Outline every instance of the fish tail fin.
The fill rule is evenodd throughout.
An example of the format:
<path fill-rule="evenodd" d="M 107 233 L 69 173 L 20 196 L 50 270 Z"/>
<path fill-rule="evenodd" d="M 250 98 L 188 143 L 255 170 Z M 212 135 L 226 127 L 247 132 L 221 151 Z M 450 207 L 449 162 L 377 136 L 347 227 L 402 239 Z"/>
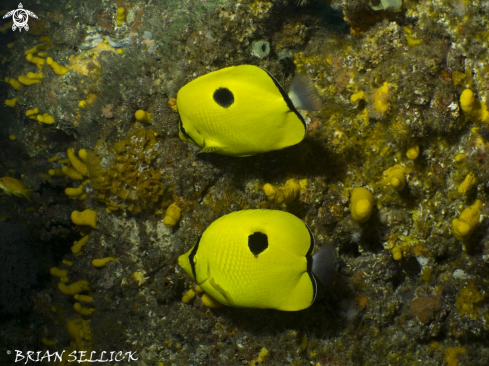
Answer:
<path fill-rule="evenodd" d="M 302 109 L 306 110 L 317 111 L 321 109 L 322 107 L 321 99 L 319 95 L 318 91 L 313 82 L 304 74 L 296 73 L 292 81 L 291 88 L 290 87 L 289 97 L 297 109 Z"/>
<path fill-rule="evenodd" d="M 32 201 L 31 196 L 32 192 L 36 191 L 36 189 L 28 189 L 26 190 L 25 190 L 23 194 L 25 198 L 29 200 L 31 203 Z"/>
<path fill-rule="evenodd" d="M 336 272 L 337 262 L 336 250 L 334 244 L 330 242 L 323 245 L 313 256 L 312 271 L 317 278 L 325 285 L 328 285 Z"/>

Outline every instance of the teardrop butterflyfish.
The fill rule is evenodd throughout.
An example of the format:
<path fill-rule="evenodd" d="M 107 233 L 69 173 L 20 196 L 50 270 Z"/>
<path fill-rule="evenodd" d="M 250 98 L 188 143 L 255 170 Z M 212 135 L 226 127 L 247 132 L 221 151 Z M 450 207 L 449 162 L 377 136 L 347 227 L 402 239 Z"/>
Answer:
<path fill-rule="evenodd" d="M 285 148 L 296 144 L 303 140 L 307 131 L 307 124 L 297 109 L 319 110 L 321 106 L 320 98 L 314 84 L 304 74 L 296 74 L 291 85 L 291 90 L 288 94 L 271 74 L 265 70 L 253 65 L 243 65 L 221 69 L 204 75 L 183 86 L 177 94 L 177 108 L 180 116 L 179 127 L 179 136 L 183 140 L 201 147 L 200 152 L 213 152 L 225 155 L 238 156 L 247 156 Z"/>
<path fill-rule="evenodd" d="M 304 222 L 292 214 L 277 210 L 244 210 L 225 215 L 213 222 L 202 234 L 195 245 L 186 253 L 179 257 L 178 263 L 205 293 L 221 304 L 235 307 L 264 308 L 288 311 L 295 311 L 307 308 L 314 302 L 317 291 L 316 276 L 324 283 L 329 283 L 336 269 L 336 253 L 333 244 L 324 244 L 319 251 L 313 255 L 314 239 L 312 232 Z"/>

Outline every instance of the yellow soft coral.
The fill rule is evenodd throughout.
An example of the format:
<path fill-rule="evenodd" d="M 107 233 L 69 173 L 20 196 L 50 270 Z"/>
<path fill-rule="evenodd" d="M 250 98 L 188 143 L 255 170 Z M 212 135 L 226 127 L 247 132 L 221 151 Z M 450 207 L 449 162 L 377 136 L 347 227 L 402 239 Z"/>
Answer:
<path fill-rule="evenodd" d="M 385 116 L 389 109 L 390 105 L 389 101 L 391 92 L 391 88 L 390 88 L 388 83 L 384 81 L 384 84 L 380 87 L 368 95 L 366 99 L 368 103 L 367 106 L 368 113 L 370 118 L 381 119 Z"/>
<path fill-rule="evenodd" d="M 452 220 L 452 232 L 456 239 L 463 241 L 467 240 L 478 225 L 479 221 L 479 217 L 482 212 L 482 204 L 481 200 L 476 200 L 474 204 L 464 209 L 460 215 L 459 219 L 456 218 Z"/>
<path fill-rule="evenodd" d="M 26 57 L 26 59 L 30 62 L 34 64 L 40 69 L 42 69 L 42 66 L 45 64 L 46 60 L 42 58 L 31 55 L 33 54 L 28 54 Z"/>
<path fill-rule="evenodd" d="M 375 201 L 373 194 L 368 189 L 361 187 L 357 187 L 352 191 L 350 203 L 350 208 L 351 214 L 354 220 L 360 223 L 364 223 L 370 218 Z"/>
<path fill-rule="evenodd" d="M 386 177 L 389 185 L 393 187 L 396 191 L 401 191 L 405 186 L 405 173 L 404 169 L 401 165 L 397 164 L 395 166 L 391 167 L 383 173 L 384 177 Z"/>
<path fill-rule="evenodd" d="M 71 248 L 73 254 L 77 256 L 80 255 L 81 250 L 82 248 L 85 244 L 89 237 L 89 235 L 87 235 L 83 237 L 78 241 L 75 241 L 73 246 Z"/>
<path fill-rule="evenodd" d="M 458 193 L 463 194 L 468 192 L 471 188 L 477 184 L 477 178 L 474 174 L 473 172 L 469 172 L 463 182 L 459 185 L 457 189 Z"/>
<path fill-rule="evenodd" d="M 411 144 L 407 147 L 406 156 L 407 158 L 411 160 L 415 160 L 419 155 L 419 144 L 415 143 L 412 144 Z"/>
<path fill-rule="evenodd" d="M 475 320 L 481 307 L 484 297 L 479 291 L 473 283 L 468 283 L 460 292 L 456 298 L 455 305 L 459 311 L 461 315 L 469 317 Z"/>
<path fill-rule="evenodd" d="M 39 123 L 48 124 L 53 124 L 55 121 L 53 117 L 47 113 L 45 113 L 41 115 L 37 115 L 37 120 Z"/>
<path fill-rule="evenodd" d="M 159 145 L 153 132 L 142 129 L 138 129 L 128 135 L 126 139 L 114 144 L 110 149 L 106 147 L 105 141 L 99 141 L 93 152 L 88 153 L 86 160 L 90 175 L 95 198 L 105 203 L 110 211 L 125 209 L 133 213 L 138 213 L 145 209 L 153 209 L 164 191 L 161 180 L 161 172 L 152 166 L 159 153 Z M 102 160 L 109 161 L 109 164 L 101 164 Z"/>
<path fill-rule="evenodd" d="M 69 270 L 63 270 L 56 267 L 52 267 L 50 270 L 50 274 L 53 276 L 60 277 L 60 278 L 65 277 L 67 277 L 68 271 Z"/>
<path fill-rule="evenodd" d="M 462 355 L 466 353 L 466 348 L 464 347 L 447 347 L 447 348 L 444 355 L 444 359 L 447 364 L 447 366 L 458 366 L 458 355 Z"/>
<path fill-rule="evenodd" d="M 28 72 L 27 74 L 27 78 L 35 80 L 37 80 L 45 78 L 45 75 L 40 72 L 38 73 Z"/>
<path fill-rule="evenodd" d="M 172 227 L 176 226 L 181 216 L 181 208 L 176 205 L 178 204 L 174 203 L 167 208 L 165 217 L 163 219 L 163 223 L 168 227 Z"/>
<path fill-rule="evenodd" d="M 118 258 L 112 257 L 104 257 L 106 258 L 94 259 L 92 260 L 92 264 L 94 267 L 101 268 L 105 266 L 109 261 L 114 261 L 118 260 Z"/>
<path fill-rule="evenodd" d="M 10 107 L 15 107 L 16 103 L 17 103 L 18 99 L 19 98 L 15 97 L 11 99 L 6 99 L 5 101 L 5 105 L 9 106 Z"/>
<path fill-rule="evenodd" d="M 50 57 L 49 56 L 46 60 L 46 63 L 52 68 L 55 73 L 61 76 L 66 74 L 70 69 L 61 65 L 56 62 Z"/>
<path fill-rule="evenodd" d="M 120 26 L 124 24 L 126 17 L 125 10 L 123 7 L 119 7 L 117 10 L 116 22 L 118 26 Z"/>
<path fill-rule="evenodd" d="M 22 84 L 28 86 L 35 84 L 38 84 L 42 82 L 38 79 L 31 79 L 25 76 L 22 75 L 18 77 L 18 81 Z"/>
<path fill-rule="evenodd" d="M 85 178 L 79 172 L 72 168 L 67 166 L 63 166 L 61 169 L 64 174 L 65 175 L 74 180 L 82 180 Z"/>
<path fill-rule="evenodd" d="M 19 90 L 21 88 L 21 84 L 15 79 L 13 78 L 5 77 L 5 82 L 11 85 L 15 90 Z"/>
<path fill-rule="evenodd" d="M 26 110 L 25 114 L 26 116 L 30 116 L 37 115 L 39 112 L 39 108 L 37 107 L 34 108 Z"/>
<path fill-rule="evenodd" d="M 75 294 L 74 297 L 75 300 L 87 303 L 91 303 L 93 302 L 93 298 L 92 296 L 77 294 Z"/>
<path fill-rule="evenodd" d="M 87 209 L 82 212 L 76 211 L 76 210 L 72 212 L 71 217 L 72 222 L 76 225 L 86 225 L 90 226 L 95 229 L 97 229 L 97 223 L 96 225 L 97 217 L 97 212 L 91 209 Z"/>
<path fill-rule="evenodd" d="M 145 123 L 149 123 L 151 122 L 152 114 L 143 110 L 137 110 L 135 113 L 135 117 L 137 121 L 143 122 Z"/>
<path fill-rule="evenodd" d="M 76 302 L 73 306 L 74 310 L 78 313 L 84 316 L 89 316 L 96 310 L 92 308 L 92 309 L 82 307 L 82 305 L 78 302 Z"/>
<path fill-rule="evenodd" d="M 281 187 L 277 187 L 267 183 L 263 186 L 263 190 L 268 199 L 272 202 L 277 204 L 286 203 L 291 201 L 295 199 L 298 195 L 300 191 L 300 186 L 294 179 L 290 179 L 286 181 L 285 185 Z"/>
<path fill-rule="evenodd" d="M 66 188 L 65 190 L 65 194 L 70 197 L 79 197 L 83 195 L 84 193 L 84 186 L 89 183 L 90 183 L 90 180 L 85 180 L 79 187 L 75 188 Z"/>
<path fill-rule="evenodd" d="M 58 287 L 61 292 L 67 295 L 73 295 L 77 294 L 81 292 L 90 290 L 90 286 L 89 282 L 84 280 L 80 280 L 70 285 L 67 285 L 63 283 L 62 282 L 58 283 Z"/>
<path fill-rule="evenodd" d="M 78 159 L 75 154 L 74 148 L 68 148 L 67 153 L 67 155 L 70 161 L 72 166 L 82 175 L 84 176 L 88 176 L 88 169 L 86 164 Z"/>
<path fill-rule="evenodd" d="M 489 112 L 487 108 L 486 104 L 482 103 L 475 97 L 473 92 L 469 89 L 465 89 L 460 96 L 460 105 L 462 109 L 469 119 L 475 122 L 480 123 L 485 123 L 489 122 Z"/>

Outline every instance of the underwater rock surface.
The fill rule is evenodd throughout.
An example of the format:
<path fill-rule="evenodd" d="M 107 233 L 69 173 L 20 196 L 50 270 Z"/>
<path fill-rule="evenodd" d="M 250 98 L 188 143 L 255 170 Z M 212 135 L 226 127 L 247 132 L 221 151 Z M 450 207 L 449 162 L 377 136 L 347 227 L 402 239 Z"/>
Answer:
<path fill-rule="evenodd" d="M 67 0 L 23 4 L 39 18 L 29 17 L 29 31 L 12 31 L 11 17 L 0 22 L 1 103 L 0 146 L 0 176 L 11 176 L 34 190 L 31 203 L 25 198 L 0 194 L 0 219 L 22 228 L 33 240 L 27 248 L 20 240 L 2 241 L 0 248 L 19 260 L 28 299 L 23 292 L 19 303 L 0 302 L 0 363 L 14 364 L 7 350 L 38 351 L 135 351 L 139 365 L 488 365 L 489 297 L 488 181 L 489 177 L 489 3 L 485 1 L 379 1 L 369 0 L 291 1 L 232 0 L 110 2 Z M 224 307 L 208 309 L 196 285 L 177 264 L 177 257 L 189 250 L 212 221 L 235 210 L 270 208 L 290 212 L 307 223 L 316 239 L 316 247 L 335 241 L 340 260 L 335 281 L 328 287 L 320 286 L 315 302 L 306 310 L 295 312 Z M 303 142 L 285 149 L 245 158 L 198 153 L 198 148 L 179 139 L 176 94 L 183 85 L 208 72 L 248 63 L 266 69 L 287 90 L 296 71 L 306 74 L 317 86 L 324 106 L 319 112 L 302 112 L 309 129 Z M 15 1 L 3 1 L 1 16 L 19 7 Z M 264 186 L 282 193 L 284 199 L 270 199 Z M 257 42 L 265 46 L 266 55 L 255 56 Z M 360 198 L 350 199 L 355 188 L 365 188 Z"/>

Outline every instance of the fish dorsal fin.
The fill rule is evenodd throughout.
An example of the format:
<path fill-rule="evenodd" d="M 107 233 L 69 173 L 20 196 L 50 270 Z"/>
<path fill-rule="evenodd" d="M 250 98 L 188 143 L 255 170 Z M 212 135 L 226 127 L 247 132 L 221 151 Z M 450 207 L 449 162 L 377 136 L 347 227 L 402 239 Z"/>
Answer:
<path fill-rule="evenodd" d="M 318 92 L 313 82 L 304 74 L 296 73 L 292 82 L 289 94 L 289 97 L 292 101 L 294 105 L 297 109 L 302 109 L 306 110 L 317 111 L 321 109 L 322 105 L 320 97 Z"/>
<path fill-rule="evenodd" d="M 333 277 L 336 270 L 337 259 L 335 247 L 333 243 L 325 243 L 313 256 L 312 272 L 324 285 L 328 285 Z"/>

